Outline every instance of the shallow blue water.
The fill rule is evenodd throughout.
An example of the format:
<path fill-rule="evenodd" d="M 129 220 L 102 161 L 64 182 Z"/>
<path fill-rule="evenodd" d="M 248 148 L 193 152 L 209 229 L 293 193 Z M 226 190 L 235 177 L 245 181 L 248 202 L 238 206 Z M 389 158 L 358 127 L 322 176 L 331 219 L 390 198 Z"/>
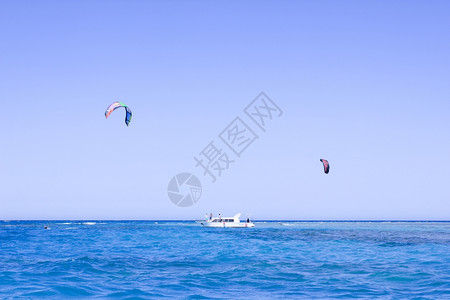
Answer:
<path fill-rule="evenodd" d="M 450 222 L 282 222 L 257 222 L 254 229 L 223 229 L 203 228 L 193 222 L 133 221 L 120 222 L 98 221 L 92 222 L 70 221 L 13 221 L 0 223 L 0 298 L 16 297 L 33 298 L 91 297 L 136 298 L 350 298 L 410 298 L 450 299 Z M 44 230 L 44 225 L 50 226 L 50 230 Z"/>

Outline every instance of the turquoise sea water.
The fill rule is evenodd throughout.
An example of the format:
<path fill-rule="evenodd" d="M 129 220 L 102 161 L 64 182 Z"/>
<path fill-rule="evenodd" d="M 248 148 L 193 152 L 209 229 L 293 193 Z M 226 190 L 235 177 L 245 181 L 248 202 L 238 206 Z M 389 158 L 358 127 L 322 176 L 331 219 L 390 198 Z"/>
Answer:
<path fill-rule="evenodd" d="M 105 297 L 122 298 L 252 298 L 318 298 L 450 299 L 450 223 L 444 222 L 286 222 L 255 222 L 256 227 L 251 229 L 204 228 L 191 221 L 180 222 L 148 221 L 10 221 L 0 223 L 0 298 L 18 297 L 29 298 Z M 43 229 L 46 224 L 50 230 Z"/>

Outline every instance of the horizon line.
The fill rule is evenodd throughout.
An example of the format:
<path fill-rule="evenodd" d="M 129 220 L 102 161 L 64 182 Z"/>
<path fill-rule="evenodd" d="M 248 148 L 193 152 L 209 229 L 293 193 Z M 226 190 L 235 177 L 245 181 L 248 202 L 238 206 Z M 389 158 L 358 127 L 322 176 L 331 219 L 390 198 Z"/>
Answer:
<path fill-rule="evenodd" d="M 329 219 L 314 219 L 310 220 L 300 219 L 253 219 L 252 222 L 450 222 L 450 220 L 444 220 L 420 219 L 416 220 L 412 219 L 403 220 L 395 219 L 390 220 L 388 219 L 380 219 L 376 220 L 364 219 L 359 220 L 357 219 L 353 220 L 349 219 L 339 219 L 335 220 Z M 185 222 L 192 221 L 201 221 L 205 219 L 14 219 L 6 220 L 6 219 L 0 221 L 5 222 L 30 221 L 48 221 L 52 222 L 57 221 L 97 221 L 116 222 L 139 221 L 145 222 L 147 221 L 174 222 L 181 221 Z"/>

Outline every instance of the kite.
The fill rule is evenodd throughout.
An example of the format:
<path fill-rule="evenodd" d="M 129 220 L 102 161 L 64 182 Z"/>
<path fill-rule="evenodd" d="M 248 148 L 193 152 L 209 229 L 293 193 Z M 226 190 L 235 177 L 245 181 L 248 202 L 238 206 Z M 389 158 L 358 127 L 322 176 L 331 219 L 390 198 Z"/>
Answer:
<path fill-rule="evenodd" d="M 118 102 L 114 102 L 109 106 L 105 112 L 105 117 L 108 118 L 108 117 L 114 110 L 118 108 L 123 107 L 125 108 L 126 112 L 125 122 L 128 127 L 132 117 L 132 113 L 129 107 L 124 104 L 125 103 Z"/>
<path fill-rule="evenodd" d="M 325 174 L 328 174 L 329 172 L 330 166 L 327 160 L 323 159 L 320 159 L 320 160 L 323 164 Z"/>

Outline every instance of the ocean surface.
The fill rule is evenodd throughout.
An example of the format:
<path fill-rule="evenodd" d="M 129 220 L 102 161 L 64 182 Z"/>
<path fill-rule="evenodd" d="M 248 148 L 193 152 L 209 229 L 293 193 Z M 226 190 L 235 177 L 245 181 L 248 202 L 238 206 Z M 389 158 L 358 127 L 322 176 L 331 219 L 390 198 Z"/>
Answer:
<path fill-rule="evenodd" d="M 0 221 L 0 298 L 133 298 L 185 298 L 200 299 L 211 298 L 226 299 L 230 298 L 251 299 L 296 298 L 313 299 L 336 298 L 401 299 L 450 299 L 450 222 L 255 222 L 256 227 L 244 229 L 204 228 L 192 221 Z"/>

